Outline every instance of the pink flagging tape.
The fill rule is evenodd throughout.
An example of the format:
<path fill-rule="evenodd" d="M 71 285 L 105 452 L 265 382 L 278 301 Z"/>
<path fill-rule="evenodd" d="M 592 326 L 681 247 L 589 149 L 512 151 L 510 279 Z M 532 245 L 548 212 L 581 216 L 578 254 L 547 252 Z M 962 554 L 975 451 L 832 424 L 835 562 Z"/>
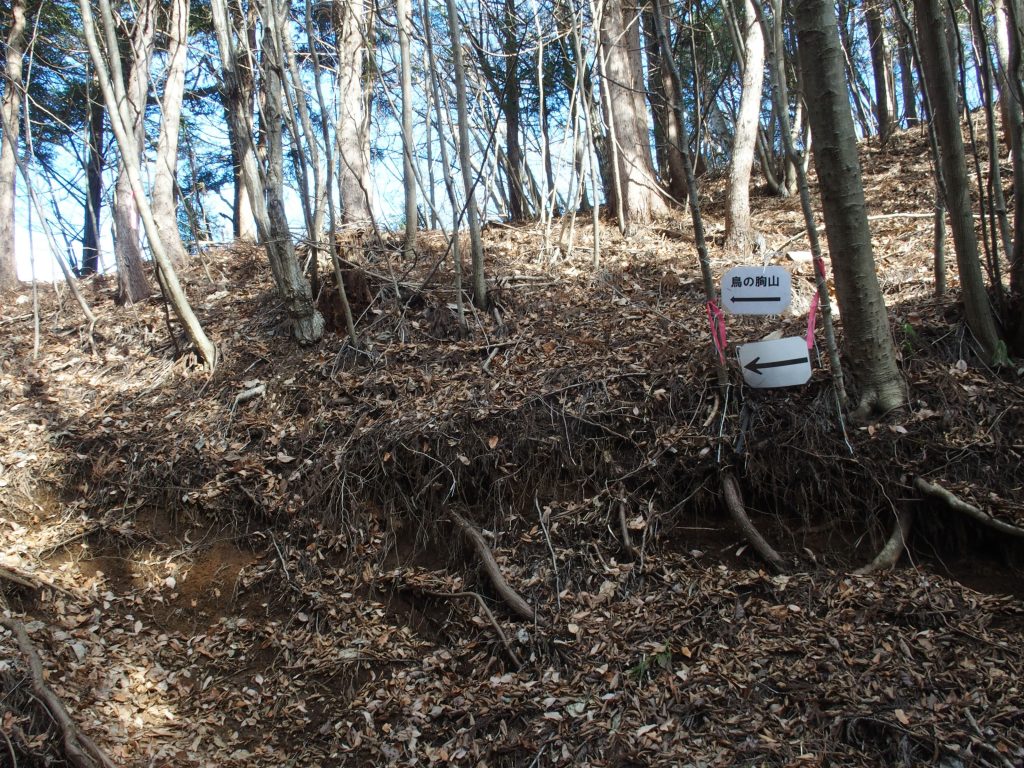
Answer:
<path fill-rule="evenodd" d="M 713 300 L 709 300 L 706 305 L 707 314 L 713 343 L 721 361 L 724 364 L 726 360 L 725 354 L 726 344 L 726 327 L 723 313 Z"/>
<path fill-rule="evenodd" d="M 814 335 L 816 324 L 817 311 L 819 304 L 819 294 L 816 289 L 812 297 L 808 315 L 808 324 L 806 340 L 808 351 L 814 348 Z"/>

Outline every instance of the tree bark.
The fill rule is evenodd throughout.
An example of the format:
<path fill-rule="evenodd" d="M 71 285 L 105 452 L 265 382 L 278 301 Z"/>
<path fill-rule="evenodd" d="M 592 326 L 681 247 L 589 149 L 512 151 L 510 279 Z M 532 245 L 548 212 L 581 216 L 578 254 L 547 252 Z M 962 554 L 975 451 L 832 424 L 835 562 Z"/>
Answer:
<path fill-rule="evenodd" d="M 367 105 L 364 84 L 364 60 L 366 53 L 365 37 L 367 24 L 366 0 L 335 0 L 334 5 L 338 67 L 337 82 L 340 110 L 336 137 L 340 166 L 339 180 L 342 221 L 346 224 L 366 223 L 372 220 L 370 204 L 370 161 Z"/>
<path fill-rule="evenodd" d="M 835 13 L 831 0 L 796 0 L 794 11 L 797 22 L 798 54 L 804 82 L 808 118 L 814 138 L 813 147 L 838 300 L 842 311 L 845 351 L 859 388 L 856 416 L 889 411 L 905 402 L 904 384 L 897 365 L 884 299 L 876 276 L 855 132 L 844 74 L 844 54 L 838 36 Z"/>
<path fill-rule="evenodd" d="M 243 38 L 234 36 L 225 0 L 212 0 L 212 16 L 221 57 L 222 87 L 226 103 L 234 106 L 229 112 L 233 132 L 239 140 L 240 162 L 244 187 L 248 191 L 259 238 L 264 244 L 278 290 L 292 325 L 293 336 L 301 344 L 315 343 L 322 337 L 324 320 L 313 303 L 310 287 L 296 259 L 282 200 L 283 174 L 281 112 L 283 53 L 276 45 L 274 32 L 281 22 L 281 11 L 274 2 L 267 3 L 263 20 L 264 30 L 263 70 L 267 168 L 261 168 L 257 160 L 249 114 L 240 93 L 240 57 L 237 45 Z"/>
<path fill-rule="evenodd" d="M 882 10 L 875 0 L 866 0 L 865 13 L 875 90 L 875 113 L 880 141 L 885 145 L 893 130 L 893 113 L 894 109 L 892 65 L 888 45 L 886 41 Z"/>
<path fill-rule="evenodd" d="M 1013 241 L 1010 259 L 1011 293 L 1024 295 L 1024 113 L 1022 109 L 1024 90 L 1021 86 L 1019 67 L 1021 58 L 1020 42 L 1013 28 L 1013 14 L 1007 13 L 1007 3 L 1014 3 L 1019 10 L 1019 0 L 995 0 L 994 6 L 996 47 L 999 61 L 998 81 L 1002 108 L 1002 124 L 1011 152 L 1014 188 Z M 1014 296 L 1019 299 L 1024 303 L 1024 296 Z M 1019 320 L 1020 325 L 1024 329 L 1024 320 Z"/>
<path fill-rule="evenodd" d="M 0 290 L 16 288 L 18 283 L 15 243 L 15 201 L 17 170 L 17 156 L 20 131 L 20 116 L 23 82 L 22 75 L 26 25 L 26 0 L 12 0 L 12 19 L 7 39 L 6 66 L 3 74 L 4 94 L 0 110 L 2 114 L 2 145 L 0 149 Z"/>
<path fill-rule="evenodd" d="M 401 65 L 403 169 L 403 177 L 405 201 L 405 235 L 403 249 L 407 257 L 415 255 L 418 218 L 416 192 L 416 177 L 413 159 L 415 144 L 413 129 L 412 65 L 410 43 L 413 22 L 410 0 L 397 0 L 398 27 Z"/>
<path fill-rule="evenodd" d="M 124 87 L 112 12 L 108 0 L 100 0 L 108 52 L 113 51 L 110 61 L 113 74 L 108 73 L 103 55 L 100 49 L 89 0 L 79 0 L 83 24 L 83 34 L 101 88 L 115 138 L 121 154 L 121 166 L 127 176 L 131 193 L 135 198 L 157 267 L 161 272 L 169 301 L 200 357 L 210 369 L 216 366 L 217 350 L 203 329 L 190 304 L 159 238 L 148 200 L 145 196 L 138 165 L 130 161 L 130 151 L 137 146 L 131 133 L 133 114 Z"/>
<path fill-rule="evenodd" d="M 93 79 L 89 86 L 89 115 L 86 178 L 86 193 L 84 209 L 82 260 L 78 274 L 84 276 L 95 274 L 99 270 L 100 252 L 99 230 L 102 201 L 105 109 L 101 98 L 95 99 L 95 92 L 98 87 Z"/>
<path fill-rule="evenodd" d="M 461 39 L 461 23 L 458 17 L 455 0 L 447 0 L 448 23 L 454 61 L 459 141 L 459 161 L 461 168 L 471 245 L 473 304 L 480 309 L 486 309 L 488 303 L 483 249 L 470 150 L 469 125 L 465 71 Z"/>
<path fill-rule="evenodd" d="M 115 198 L 113 207 L 114 251 L 118 274 L 118 300 L 125 303 L 133 303 L 149 297 L 153 289 L 144 269 L 138 204 L 133 194 L 127 166 L 131 164 L 140 173 L 145 133 L 144 117 L 149 83 L 149 73 L 154 44 L 157 6 L 156 0 L 139 0 L 129 43 L 128 73 L 125 85 L 125 107 L 129 122 L 127 126 L 129 145 L 120 146 L 122 161 L 115 185 Z M 116 49 L 108 50 L 110 56 L 118 55 Z"/>
<path fill-rule="evenodd" d="M 172 262 L 177 266 L 184 263 L 187 257 L 178 226 L 175 183 L 177 172 L 178 146 L 185 81 L 190 0 L 172 0 L 168 31 L 168 56 L 167 73 L 162 102 L 162 116 L 157 146 L 156 165 L 152 193 L 152 207 L 160 238 Z"/>
<path fill-rule="evenodd" d="M 901 22 L 897 27 L 897 37 L 898 43 L 897 54 L 900 72 L 901 94 L 903 106 L 903 117 L 908 128 L 918 125 L 919 119 L 913 71 L 911 43 L 909 39 L 909 33 Z M 903 2 L 903 0 L 891 0 L 894 4 Z"/>
<path fill-rule="evenodd" d="M 738 114 L 736 120 L 727 187 L 727 197 L 725 223 L 726 251 L 742 259 L 749 256 L 752 242 L 750 223 L 749 196 L 750 177 L 758 133 L 765 57 L 763 35 L 751 0 L 744 0 L 743 32 L 744 48 L 744 61 L 742 79 L 742 90 Z"/>
<path fill-rule="evenodd" d="M 609 200 L 619 213 L 621 228 L 628 233 L 633 224 L 645 223 L 668 212 L 668 206 L 656 176 L 652 159 L 642 70 L 638 10 L 634 5 L 625 5 L 630 0 L 604 0 L 601 17 L 599 54 L 606 98 L 601 99 L 604 117 L 609 126 L 613 144 L 612 150 L 613 176 L 617 179 L 611 190 L 613 198 Z"/>
<path fill-rule="evenodd" d="M 987 360 L 992 361 L 997 358 L 1000 342 L 982 273 L 974 224 L 972 203 L 956 95 L 957 91 L 945 41 L 946 16 L 943 5 L 937 0 L 914 0 L 923 71 L 942 162 L 942 175 L 945 183 L 946 203 L 949 214 L 967 323 Z"/>
<path fill-rule="evenodd" d="M 682 203 L 687 197 L 686 177 L 683 154 L 678 149 L 682 132 L 679 124 L 674 91 L 672 87 L 668 67 L 673 64 L 661 55 L 656 25 L 661 22 L 668 31 L 668 20 L 664 5 L 666 0 L 652 0 L 650 13 L 645 15 L 645 42 L 649 63 L 649 88 L 652 110 L 655 117 L 655 133 L 660 174 L 664 186 L 675 200 Z"/>

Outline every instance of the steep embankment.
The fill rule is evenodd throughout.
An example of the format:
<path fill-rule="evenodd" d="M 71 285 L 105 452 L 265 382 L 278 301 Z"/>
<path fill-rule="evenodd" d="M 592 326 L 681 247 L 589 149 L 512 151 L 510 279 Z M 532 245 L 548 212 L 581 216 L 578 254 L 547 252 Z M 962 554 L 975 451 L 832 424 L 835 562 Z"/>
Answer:
<path fill-rule="evenodd" d="M 869 425 L 842 425 L 825 369 L 804 388 L 771 392 L 732 387 L 724 399 L 713 384 L 705 310 L 687 220 L 675 217 L 626 241 L 604 228 L 600 268 L 591 265 L 589 224 L 577 219 L 570 249 L 543 251 L 560 233 L 491 226 L 486 245 L 499 310 L 469 316 L 470 336 L 458 338 L 447 267 L 423 285 L 445 248 L 439 233 L 425 234 L 418 262 L 403 262 L 396 242 L 350 241 L 364 350 L 354 353 L 334 331 L 314 349 L 292 347 L 259 249 L 236 247 L 209 254 L 185 276 L 196 309 L 225 354 L 213 375 L 177 353 L 160 301 L 118 310 L 102 278 L 85 287 L 102 318 L 91 346 L 70 303 L 43 291 L 39 358 L 32 359 L 32 305 L 8 303 L 0 320 L 2 590 L 41 655 L 49 685 L 66 703 L 75 722 L 121 765 L 338 765 L 342 764 L 571 765 L 930 762 L 1008 764 L 1024 760 L 1019 675 L 1024 611 L 1016 542 L 921 496 L 912 481 L 923 476 L 1009 524 L 1024 524 L 1022 391 L 1018 371 L 985 371 L 974 358 L 954 298 L 930 298 L 930 180 L 922 137 L 902 134 L 886 153 L 864 152 L 877 256 L 911 397 L 909 407 Z M 66 752 L 26 686 L 24 664 L 10 661 L 0 674 L 11 712 L 3 726 L 21 767 Z M 784 255 L 800 245 L 797 202 L 757 199 L 757 219 L 771 258 L 795 272 L 798 310 L 810 292 L 811 268 Z M 724 514 L 720 480 L 724 467 L 738 475 L 752 520 L 784 556 L 785 574 L 768 573 Z M 874 557 L 899 513 L 917 512 L 906 566 L 869 577 L 849 575 Z M 458 526 L 460 514 L 482 530 L 496 569 L 537 615 L 526 622 L 502 599 Z M 731 342 L 806 330 L 800 313 L 784 319 L 728 319 Z M 719 203 L 712 183 L 706 204 L 713 236 Z M 13 638 L 6 637 L 3 655 L 17 657 Z M 329 285 L 321 304 L 333 315 Z"/>

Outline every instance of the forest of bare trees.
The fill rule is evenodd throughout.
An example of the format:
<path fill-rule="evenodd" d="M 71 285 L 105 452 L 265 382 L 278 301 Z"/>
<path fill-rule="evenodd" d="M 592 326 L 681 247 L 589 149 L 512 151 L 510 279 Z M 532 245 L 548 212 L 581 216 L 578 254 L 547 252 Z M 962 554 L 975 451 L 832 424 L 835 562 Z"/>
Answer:
<path fill-rule="evenodd" d="M 918 126 L 929 135 L 935 165 L 935 292 L 946 291 L 944 232 L 948 218 L 966 323 L 987 361 L 999 364 L 1024 343 L 1024 214 L 1018 184 L 1024 180 L 1021 57 L 1024 21 L 1016 0 L 840 2 L 634 3 L 612 0 L 420 4 L 337 0 L 327 3 L 160 0 L 44 3 L 16 0 L 3 15 L 3 140 L 0 155 L 0 286 L 15 287 L 25 243 L 14 243 L 30 209 L 70 279 L 113 267 L 124 305 L 162 291 L 202 359 L 212 367 L 218 354 L 181 290 L 176 272 L 198 246 L 215 238 L 254 240 L 264 247 L 296 341 L 315 344 L 324 330 L 313 294 L 321 289 L 316 259 L 308 271 L 295 255 L 301 242 L 330 257 L 339 286 L 345 264 L 337 242 L 346 232 L 403 230 L 406 257 L 416 256 L 418 228 L 442 229 L 459 255 L 459 232 L 468 231 L 469 273 L 456 296 L 487 310 L 489 289 L 480 230 L 486 221 L 561 223 L 556 252 L 572 251 L 566 232 L 606 216 L 627 237 L 676 209 L 690 209 L 695 229 L 702 229 L 699 197 L 706 179 L 727 176 L 724 252 L 748 259 L 759 243 L 750 214 L 750 194 L 801 195 L 810 237 L 816 242 L 815 201 L 805 179 L 814 164 L 839 303 L 846 325 L 845 352 L 860 381 L 862 407 L 887 410 L 902 398 L 874 270 L 858 171 L 857 140 L 886 144 L 896 129 Z M 984 119 L 964 143 L 961 120 L 979 109 Z M 360 343 L 345 292 L 341 291 L 351 344 Z"/>
<path fill-rule="evenodd" d="M 1024 0 L 48 0 L 0 2 L 0 709 L 0 766 L 348 766 L 935 765 L 1024 766 L 1024 549 Z"/>

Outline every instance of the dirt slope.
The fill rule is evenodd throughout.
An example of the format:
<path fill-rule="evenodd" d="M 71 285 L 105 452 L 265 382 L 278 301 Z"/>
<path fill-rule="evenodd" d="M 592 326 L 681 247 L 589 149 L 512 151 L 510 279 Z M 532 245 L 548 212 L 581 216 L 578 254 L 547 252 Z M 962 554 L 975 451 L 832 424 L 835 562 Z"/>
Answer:
<path fill-rule="evenodd" d="M 919 495 L 913 478 L 924 477 L 1010 525 L 1024 525 L 1024 395 L 1018 370 L 986 371 L 974 357 L 955 299 L 930 296 L 931 199 L 925 140 L 904 133 L 884 152 L 866 148 L 864 160 L 879 268 L 910 393 L 910 406 L 869 425 L 842 424 L 824 368 L 803 388 L 765 393 L 734 385 L 723 399 L 714 386 L 706 315 L 688 221 L 673 217 L 624 242 L 610 226 L 601 230 L 601 267 L 593 268 L 589 222 L 566 233 L 491 226 L 485 237 L 498 311 L 469 317 L 470 337 L 458 338 L 447 266 L 422 285 L 445 248 L 440 233 L 425 233 L 418 262 L 402 262 L 397 241 L 352 241 L 363 351 L 352 352 L 336 328 L 314 349 L 293 348 L 259 250 L 238 246 L 204 255 L 185 275 L 191 299 L 224 355 L 213 375 L 176 351 L 160 301 L 120 310 L 102 277 L 85 286 L 102 318 L 91 345 L 63 290 L 41 292 L 40 355 L 33 359 L 32 304 L 8 301 L 0 318 L 0 590 L 12 615 L 24 622 L 52 686 L 82 730 L 120 766 L 490 765 L 1024 764 L 1020 543 Z M 54 724 L 30 694 L 23 654 L 10 634 L 0 634 L 4 752 L 20 766 L 68 762 Z M 756 198 L 756 219 L 766 241 L 765 257 L 794 271 L 798 302 L 810 295 L 811 268 L 785 254 L 802 246 L 797 201 Z M 738 474 L 752 520 L 785 557 L 783 574 L 765 568 L 723 512 L 720 479 L 725 468 Z M 455 511 L 481 529 L 502 575 L 537 613 L 534 622 L 517 618 L 499 597 L 455 523 Z M 894 572 L 853 576 L 880 548 L 898 512 L 917 513 L 908 553 Z M 800 311 L 782 318 L 728 319 L 729 343 L 807 331 Z M 704 201 L 712 234 L 719 237 L 720 188 L 711 183 Z M 321 306 L 337 321 L 328 284 Z M 716 248 L 715 271 L 733 266 Z"/>

